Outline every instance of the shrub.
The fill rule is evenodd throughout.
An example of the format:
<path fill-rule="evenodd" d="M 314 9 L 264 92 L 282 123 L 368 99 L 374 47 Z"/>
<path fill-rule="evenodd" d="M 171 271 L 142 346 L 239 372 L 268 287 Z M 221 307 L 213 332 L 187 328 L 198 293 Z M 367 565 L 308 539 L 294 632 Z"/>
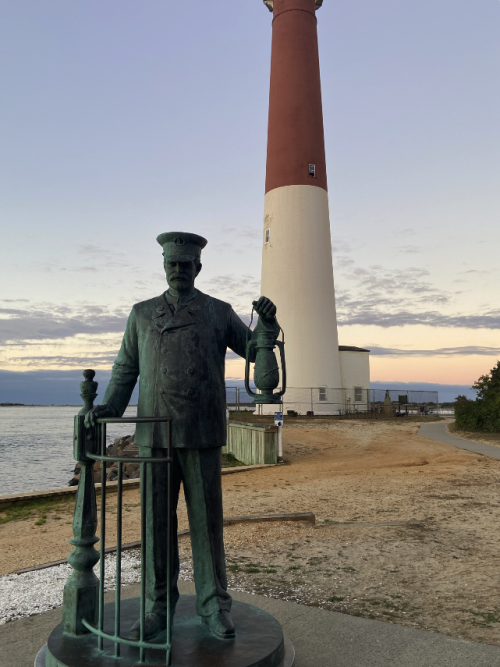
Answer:
<path fill-rule="evenodd" d="M 463 396 L 458 396 L 455 405 L 456 427 L 464 430 L 490 432 L 500 432 L 500 361 L 498 361 L 496 366 L 492 369 L 489 375 L 482 375 L 472 387 L 477 392 L 477 396 L 476 400 L 470 400 Z"/>

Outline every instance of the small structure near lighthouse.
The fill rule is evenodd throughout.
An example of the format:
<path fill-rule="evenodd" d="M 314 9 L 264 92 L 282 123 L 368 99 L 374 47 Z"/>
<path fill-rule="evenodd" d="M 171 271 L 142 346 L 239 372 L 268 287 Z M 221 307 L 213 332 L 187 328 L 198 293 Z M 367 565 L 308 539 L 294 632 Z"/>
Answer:
<path fill-rule="evenodd" d="M 351 361 L 360 367 L 358 356 L 339 352 L 331 241 L 316 13 L 324 0 L 264 0 L 264 4 L 273 12 L 271 68 L 261 290 L 278 305 L 280 316 L 280 323 L 286 335 L 288 388 L 285 400 L 292 407 L 304 403 L 304 392 L 315 391 L 318 395 L 312 403 L 335 405 L 334 412 L 346 403 L 346 390 L 354 390 L 345 381 L 357 377 L 357 389 L 369 390 L 369 366 L 363 362 L 364 372 L 348 370 Z M 368 359 L 367 350 L 358 349 L 362 357 Z"/>

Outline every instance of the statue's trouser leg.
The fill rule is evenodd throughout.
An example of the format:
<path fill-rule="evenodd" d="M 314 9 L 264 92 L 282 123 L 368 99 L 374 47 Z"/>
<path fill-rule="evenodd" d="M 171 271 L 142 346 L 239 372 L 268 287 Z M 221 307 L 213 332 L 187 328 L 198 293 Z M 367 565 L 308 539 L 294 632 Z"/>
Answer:
<path fill-rule="evenodd" d="M 166 554 L 167 532 L 167 463 L 161 464 L 147 464 L 147 475 L 145 492 L 146 516 L 146 614 L 152 611 L 166 613 Z M 179 562 L 177 532 L 177 516 L 176 511 L 178 500 L 181 478 L 181 470 L 174 450 L 174 460 L 172 466 L 172 551 L 171 583 L 172 587 L 171 604 L 173 610 L 179 598 L 177 583 L 179 571 Z M 167 450 L 159 448 L 153 449 L 140 446 L 140 456 L 161 458 L 166 456 Z"/>
<path fill-rule="evenodd" d="M 175 449 L 182 472 L 182 477 L 188 513 L 193 558 L 194 574 L 197 597 L 197 613 L 201 616 L 207 616 L 221 609 L 230 611 L 232 599 L 227 592 L 227 583 L 223 537 L 223 517 L 221 475 L 221 448 L 196 449 Z"/>

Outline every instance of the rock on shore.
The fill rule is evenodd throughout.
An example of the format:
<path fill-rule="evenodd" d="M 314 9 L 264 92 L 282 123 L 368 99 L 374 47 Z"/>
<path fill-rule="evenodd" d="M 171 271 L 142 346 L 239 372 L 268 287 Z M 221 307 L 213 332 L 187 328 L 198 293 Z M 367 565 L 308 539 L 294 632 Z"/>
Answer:
<path fill-rule="evenodd" d="M 139 450 L 139 446 L 135 444 L 133 435 L 115 439 L 113 445 L 107 446 L 106 453 L 107 456 L 121 457 L 131 457 L 138 456 Z M 139 463 L 125 463 L 123 466 L 123 479 L 134 479 L 139 478 L 140 474 Z M 117 480 L 118 475 L 118 463 L 112 463 L 110 462 L 106 464 L 106 480 L 111 481 Z M 102 476 L 101 463 L 97 461 L 94 465 L 94 470 L 93 474 L 95 483 L 102 483 Z M 67 485 L 71 486 L 77 486 L 79 481 L 81 465 L 77 463 L 74 470 L 74 475 Z"/>

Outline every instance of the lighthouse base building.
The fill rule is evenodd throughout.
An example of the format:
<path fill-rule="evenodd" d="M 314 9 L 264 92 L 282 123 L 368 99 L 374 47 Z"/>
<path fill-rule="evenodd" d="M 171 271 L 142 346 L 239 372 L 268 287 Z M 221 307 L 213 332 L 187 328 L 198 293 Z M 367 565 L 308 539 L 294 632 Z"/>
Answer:
<path fill-rule="evenodd" d="M 321 91 L 316 12 L 324 0 L 263 0 L 273 15 L 271 69 L 264 219 L 261 293 L 274 301 L 278 309 L 278 318 L 284 332 L 287 372 L 287 389 L 284 407 L 298 412 L 333 413 L 347 409 L 367 409 L 369 402 L 369 351 L 360 348 L 339 346 L 336 315 Z"/>

